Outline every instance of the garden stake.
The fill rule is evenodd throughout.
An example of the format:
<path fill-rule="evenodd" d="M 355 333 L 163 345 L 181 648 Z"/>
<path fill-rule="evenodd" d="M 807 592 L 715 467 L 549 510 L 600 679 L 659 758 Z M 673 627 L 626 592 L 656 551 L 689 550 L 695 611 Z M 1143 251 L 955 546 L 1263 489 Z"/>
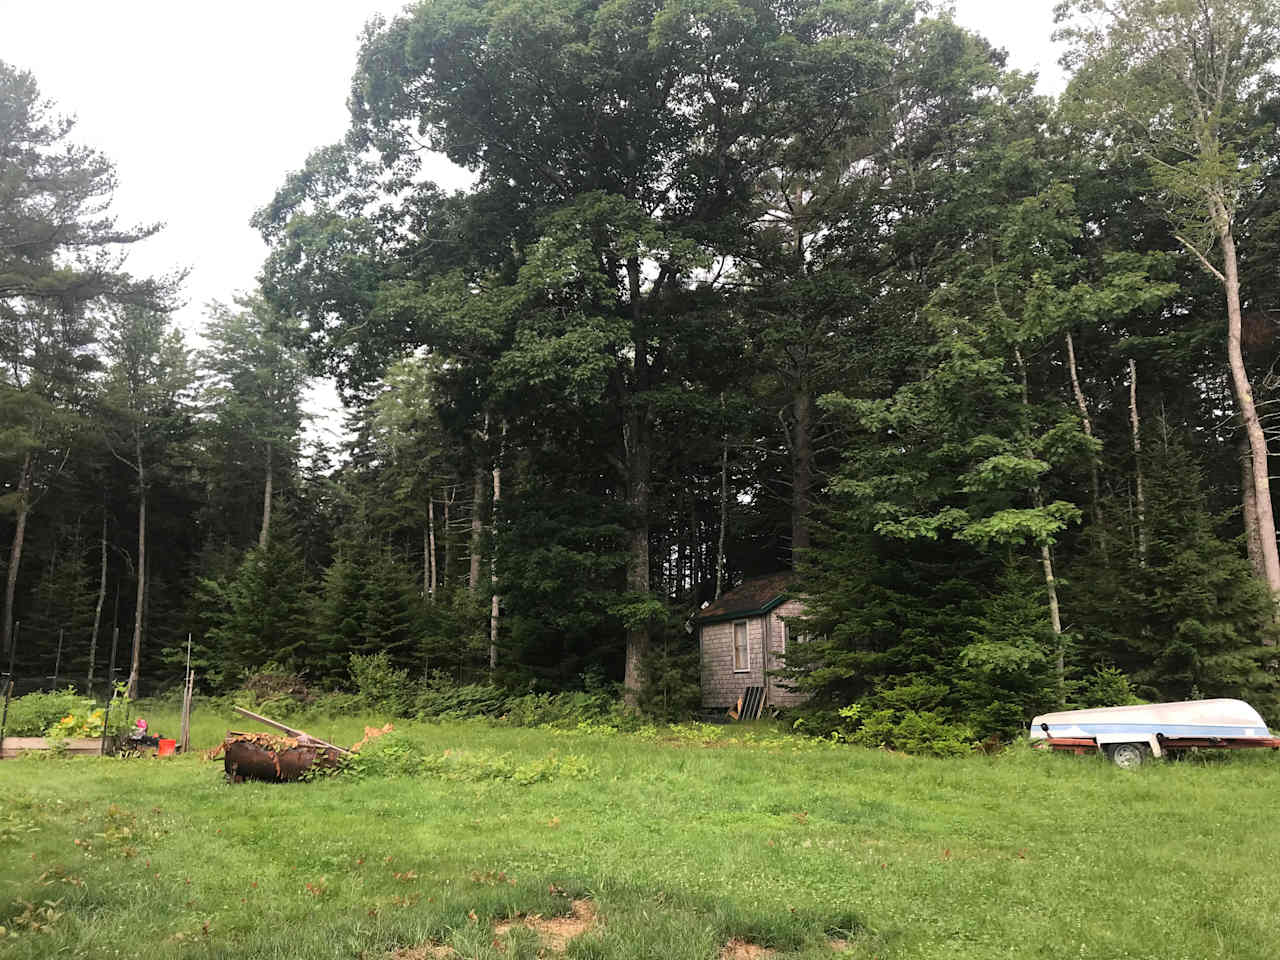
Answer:
<path fill-rule="evenodd" d="M 0 758 L 3 758 L 3 747 L 9 704 L 13 688 L 13 683 L 12 679 L 8 679 L 5 683 L 5 689 L 3 705 L 3 712 L 0 716 Z"/>
<path fill-rule="evenodd" d="M 118 623 L 113 628 L 112 645 L 108 673 L 108 688 L 110 692 L 104 715 L 101 745 L 100 752 L 105 756 L 108 734 L 111 705 L 114 699 L 116 659 L 119 635 L 119 628 Z"/>
<path fill-rule="evenodd" d="M 20 622 L 15 625 L 10 645 L 8 669 L 5 675 L 3 709 L 0 715 L 0 757 L 3 757 L 3 744 L 7 721 L 7 714 L 13 688 L 14 653 L 18 637 Z"/>

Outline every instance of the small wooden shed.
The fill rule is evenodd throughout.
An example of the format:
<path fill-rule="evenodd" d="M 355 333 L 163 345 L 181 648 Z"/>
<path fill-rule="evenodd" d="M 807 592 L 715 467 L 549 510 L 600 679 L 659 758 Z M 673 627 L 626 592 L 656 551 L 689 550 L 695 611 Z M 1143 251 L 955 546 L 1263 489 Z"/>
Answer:
<path fill-rule="evenodd" d="M 763 687 L 763 706 L 789 706 L 804 701 L 803 696 L 783 686 L 780 678 L 768 675 L 783 666 L 782 656 L 790 643 L 798 642 L 785 618 L 802 615 L 804 603 L 793 595 L 794 575 L 791 570 L 748 579 L 700 610 L 692 620 L 699 637 L 701 668 L 702 704 L 704 708 L 732 708 L 750 687 Z"/>

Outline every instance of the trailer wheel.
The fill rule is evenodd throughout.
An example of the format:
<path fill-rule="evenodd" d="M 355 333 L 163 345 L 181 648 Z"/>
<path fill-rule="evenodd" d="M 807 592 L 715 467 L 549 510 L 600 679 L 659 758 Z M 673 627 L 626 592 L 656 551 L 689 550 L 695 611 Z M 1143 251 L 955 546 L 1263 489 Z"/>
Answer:
<path fill-rule="evenodd" d="M 1150 755 L 1150 746 L 1143 743 L 1119 743 L 1111 747 L 1109 753 L 1111 759 L 1114 764 L 1124 769 L 1134 769 L 1144 764 Z"/>

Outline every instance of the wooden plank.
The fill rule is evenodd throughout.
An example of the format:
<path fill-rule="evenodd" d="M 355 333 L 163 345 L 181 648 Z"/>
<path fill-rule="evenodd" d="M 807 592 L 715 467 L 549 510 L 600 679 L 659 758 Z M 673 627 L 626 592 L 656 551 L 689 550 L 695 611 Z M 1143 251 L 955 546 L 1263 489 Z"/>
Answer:
<path fill-rule="evenodd" d="M 350 750 L 311 736 L 304 731 L 289 727 L 279 722 L 257 714 L 244 708 L 236 706 L 234 710 L 242 715 L 275 728 L 293 737 L 336 750 L 343 754 L 350 754 Z"/>
<path fill-rule="evenodd" d="M 193 694 L 194 672 L 188 669 L 184 690 L 183 704 L 181 716 L 180 733 L 178 748 L 180 752 L 184 753 L 188 752 L 189 746 L 190 714 Z"/>
<path fill-rule="evenodd" d="M 52 748 L 50 740 L 44 737 L 5 737 L 0 752 L 0 758 L 13 758 L 23 751 L 34 750 L 44 751 Z M 101 754 L 101 742 L 95 738 L 69 738 L 63 741 L 69 754 L 95 756 Z"/>
<path fill-rule="evenodd" d="M 736 712 L 729 713 L 733 720 L 751 720 L 758 719 L 762 713 L 764 698 L 764 688 L 760 686 L 749 686 L 744 691 L 743 695 L 739 698 Z"/>

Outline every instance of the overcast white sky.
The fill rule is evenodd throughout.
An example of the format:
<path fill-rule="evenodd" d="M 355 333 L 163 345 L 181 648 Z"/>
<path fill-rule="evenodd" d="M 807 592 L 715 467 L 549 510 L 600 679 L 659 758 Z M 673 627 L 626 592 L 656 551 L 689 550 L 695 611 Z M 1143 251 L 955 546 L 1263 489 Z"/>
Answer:
<path fill-rule="evenodd" d="M 0 59 L 34 73 L 45 95 L 79 120 L 75 140 L 103 151 L 117 166 L 119 187 L 114 208 L 122 222 L 164 222 L 164 231 L 132 252 L 129 266 L 138 275 L 190 269 L 180 324 L 192 334 L 201 328 L 203 304 L 252 288 L 266 249 L 248 219 L 314 148 L 339 140 L 347 126 L 345 103 L 362 25 L 375 14 L 393 15 L 406 4 L 401 0 L 235 0 L 202 4 L 165 0 L 0 0 Z M 1063 83 L 1051 40 L 1053 0 L 955 0 L 957 19 L 1008 50 L 1014 68 L 1041 71 L 1041 90 L 1056 93 Z M 465 185 L 467 176 L 442 160 L 433 177 L 448 187 Z M 322 387 L 311 400 L 318 412 L 333 401 Z"/>

